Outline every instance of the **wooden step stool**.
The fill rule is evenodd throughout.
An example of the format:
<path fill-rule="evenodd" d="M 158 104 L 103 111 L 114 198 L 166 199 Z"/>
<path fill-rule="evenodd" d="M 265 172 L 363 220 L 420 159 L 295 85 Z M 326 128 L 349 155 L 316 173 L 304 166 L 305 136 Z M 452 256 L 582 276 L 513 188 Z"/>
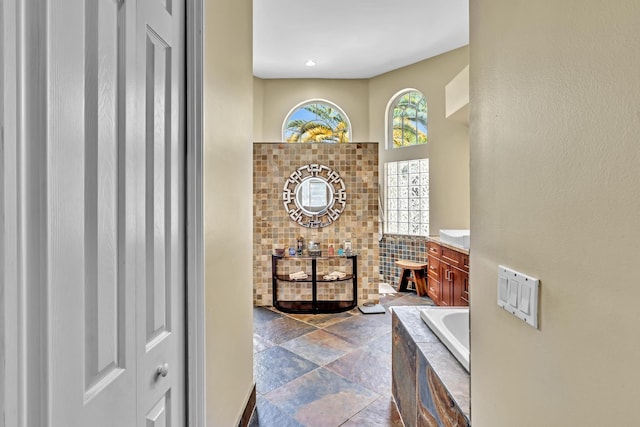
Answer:
<path fill-rule="evenodd" d="M 399 292 L 406 291 L 409 280 L 410 281 L 409 277 L 413 271 L 413 281 L 415 284 L 418 296 L 427 295 L 427 286 L 425 274 L 425 270 L 427 266 L 427 263 L 423 263 L 406 260 L 398 260 L 394 263 L 402 269 L 398 290 Z"/>

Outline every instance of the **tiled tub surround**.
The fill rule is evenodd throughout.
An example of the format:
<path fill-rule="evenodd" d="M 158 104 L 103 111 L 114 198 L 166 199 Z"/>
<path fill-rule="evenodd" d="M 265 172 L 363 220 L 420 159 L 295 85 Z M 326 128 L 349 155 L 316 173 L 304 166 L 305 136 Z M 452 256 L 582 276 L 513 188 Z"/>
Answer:
<path fill-rule="evenodd" d="M 254 266 L 254 306 L 272 306 L 271 254 L 275 243 L 287 247 L 296 247 L 296 237 L 302 235 L 306 243 L 310 240 L 318 240 L 324 255 L 332 244 L 336 252 L 346 239 L 352 242 L 353 251 L 358 254 L 358 303 L 378 302 L 379 270 L 379 248 L 377 239 L 378 221 L 378 143 L 360 143 L 338 144 L 314 143 L 297 144 L 289 143 L 254 143 L 254 235 L 253 244 Z M 282 197 L 285 181 L 297 167 L 312 163 L 323 164 L 339 173 L 345 183 L 347 198 L 345 210 L 337 220 L 328 227 L 313 229 L 300 226 L 290 219 L 284 208 Z M 297 300 L 310 298 L 311 292 L 310 286 L 293 283 L 288 288 L 284 282 L 278 289 L 280 300 Z M 337 299 L 348 299 L 352 290 L 344 282 L 338 286 L 328 287 L 322 290 L 329 296 L 333 295 Z"/>
<path fill-rule="evenodd" d="M 404 259 L 416 262 L 427 263 L 427 245 L 428 239 L 424 237 L 394 235 L 384 234 L 382 239 L 379 243 L 380 251 L 380 273 L 386 282 L 397 288 L 400 278 L 401 270 L 395 264 L 395 260 Z"/>
<path fill-rule="evenodd" d="M 469 427 L 470 411 L 469 384 L 470 376 L 437 337 L 420 318 L 420 309 L 425 307 L 394 307 L 392 317 L 392 392 L 402 418 L 406 427 L 433 426 Z"/>

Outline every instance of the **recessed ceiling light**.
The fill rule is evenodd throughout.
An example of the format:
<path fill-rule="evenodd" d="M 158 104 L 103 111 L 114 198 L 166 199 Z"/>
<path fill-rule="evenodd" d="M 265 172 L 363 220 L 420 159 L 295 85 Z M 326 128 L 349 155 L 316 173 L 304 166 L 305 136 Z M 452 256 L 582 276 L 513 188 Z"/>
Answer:
<path fill-rule="evenodd" d="M 314 60 L 310 59 L 305 62 L 305 64 L 306 66 L 311 67 L 315 66 L 317 64 Z"/>

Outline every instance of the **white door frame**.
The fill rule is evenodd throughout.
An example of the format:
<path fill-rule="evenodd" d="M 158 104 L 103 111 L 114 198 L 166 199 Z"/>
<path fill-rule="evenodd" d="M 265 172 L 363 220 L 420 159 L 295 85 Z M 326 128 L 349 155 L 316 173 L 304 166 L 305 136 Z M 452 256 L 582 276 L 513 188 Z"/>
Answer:
<path fill-rule="evenodd" d="M 45 211 L 47 196 L 45 177 L 47 124 L 46 83 L 46 3 L 23 0 L 4 0 L 2 4 L 3 57 L 3 113 L 2 188 L 0 195 L 3 199 L 4 215 L 3 231 L 4 239 L 4 261 L 1 273 L 3 300 L 2 337 L 4 344 L 5 377 L 1 379 L 4 401 L 0 425 L 26 427 L 47 425 L 48 352 L 47 297 L 46 232 Z"/>
<path fill-rule="evenodd" d="M 52 336 L 47 320 L 48 316 L 46 206 L 48 198 L 46 176 L 47 118 L 47 12 L 51 1 L 0 0 L 0 68 L 1 116 L 0 127 L 0 206 L 3 210 L 0 228 L 0 367 L 0 426 L 35 427 L 50 425 L 48 402 L 49 372 L 56 367 L 49 366 L 49 341 Z M 187 155 L 187 265 L 187 410 L 190 427 L 205 426 L 204 305 L 202 181 L 202 128 L 203 0 L 186 1 Z"/>
<path fill-rule="evenodd" d="M 206 426 L 205 401 L 205 343 L 204 266 L 203 189 L 203 70 L 204 0 L 188 0 L 185 5 L 186 23 L 186 71 L 187 87 L 186 99 L 187 147 L 187 189 L 186 193 L 187 207 L 186 219 L 187 225 L 187 258 L 186 262 L 187 278 L 187 410 L 190 427 Z"/>

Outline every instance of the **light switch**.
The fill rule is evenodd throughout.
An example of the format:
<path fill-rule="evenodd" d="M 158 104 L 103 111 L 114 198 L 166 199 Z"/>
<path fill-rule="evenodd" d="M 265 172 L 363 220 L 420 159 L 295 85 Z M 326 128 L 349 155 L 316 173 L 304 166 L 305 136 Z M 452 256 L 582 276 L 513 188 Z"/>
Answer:
<path fill-rule="evenodd" d="M 505 310 L 537 329 L 538 325 L 538 314 L 539 280 L 516 271 L 501 265 L 500 264 L 498 278 L 498 293 L 497 304 Z"/>
<path fill-rule="evenodd" d="M 509 283 L 509 300 L 508 300 L 510 305 L 515 308 L 517 307 L 519 282 L 515 279 L 511 278 L 508 279 Z"/>
<path fill-rule="evenodd" d="M 506 303 L 508 300 L 508 279 L 505 277 L 499 277 L 498 294 L 498 300 Z"/>
<path fill-rule="evenodd" d="M 530 312 L 530 296 L 531 290 L 529 285 L 527 281 L 524 282 L 520 288 L 520 291 L 518 305 L 518 309 L 524 313 L 528 315 Z"/>

